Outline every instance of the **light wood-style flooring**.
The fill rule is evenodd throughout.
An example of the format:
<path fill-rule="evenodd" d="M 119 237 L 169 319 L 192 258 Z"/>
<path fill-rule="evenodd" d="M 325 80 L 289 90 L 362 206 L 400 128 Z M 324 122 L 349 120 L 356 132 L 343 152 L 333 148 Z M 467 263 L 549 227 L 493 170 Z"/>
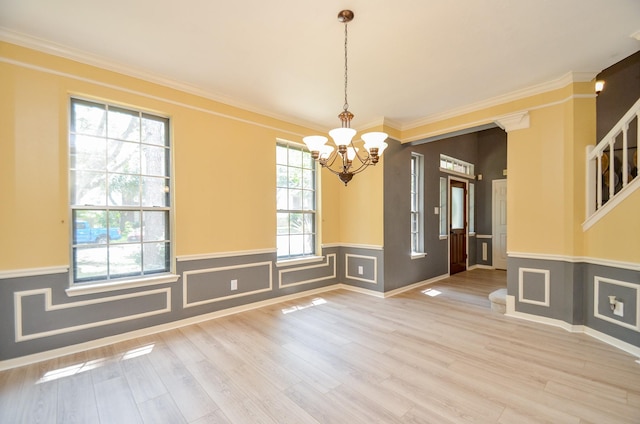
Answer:
<path fill-rule="evenodd" d="M 588 336 L 508 317 L 492 312 L 486 295 L 507 283 L 503 271 L 475 270 L 387 299 L 339 290 L 234 315 L 0 373 L 0 423 L 26 423 L 279 423 L 495 423 L 516 424 L 539 423 L 640 423 L 640 366 L 634 357 Z"/>

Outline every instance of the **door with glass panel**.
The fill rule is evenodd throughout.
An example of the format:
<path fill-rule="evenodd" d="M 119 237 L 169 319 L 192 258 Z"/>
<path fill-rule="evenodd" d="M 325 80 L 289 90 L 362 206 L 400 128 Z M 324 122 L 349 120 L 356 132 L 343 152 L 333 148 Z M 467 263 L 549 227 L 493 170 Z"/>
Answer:
<path fill-rule="evenodd" d="M 449 240 L 450 252 L 450 275 L 466 270 L 467 250 L 467 194 L 466 183 L 461 181 L 450 180 L 450 188 L 449 192 L 450 206 L 450 214 L 449 218 L 450 228 Z"/>

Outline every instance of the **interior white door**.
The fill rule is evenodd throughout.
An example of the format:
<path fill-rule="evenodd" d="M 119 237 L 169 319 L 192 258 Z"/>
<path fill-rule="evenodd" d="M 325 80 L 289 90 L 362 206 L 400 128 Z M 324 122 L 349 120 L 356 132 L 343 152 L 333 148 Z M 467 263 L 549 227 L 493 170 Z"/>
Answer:
<path fill-rule="evenodd" d="M 491 183 L 493 187 L 492 212 L 493 217 L 492 222 L 492 233 L 493 237 L 492 244 L 493 267 L 497 269 L 507 269 L 507 179 L 495 180 Z"/>

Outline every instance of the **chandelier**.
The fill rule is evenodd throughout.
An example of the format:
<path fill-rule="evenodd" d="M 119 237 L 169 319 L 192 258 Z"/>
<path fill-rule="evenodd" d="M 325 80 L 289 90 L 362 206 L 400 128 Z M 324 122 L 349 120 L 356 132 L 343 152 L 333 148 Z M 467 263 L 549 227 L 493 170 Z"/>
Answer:
<path fill-rule="evenodd" d="M 361 172 L 369 166 L 377 163 L 384 150 L 388 145 L 385 141 L 389 135 L 383 132 L 371 132 L 362 134 L 361 138 L 364 142 L 364 149 L 366 153 L 355 147 L 352 140 L 356 133 L 355 129 L 350 128 L 350 123 L 354 116 L 348 109 L 347 88 L 348 84 L 347 39 L 347 24 L 354 19 L 354 13 L 349 10 L 344 10 L 338 13 L 338 21 L 344 23 L 344 101 L 343 110 L 338 116 L 341 122 L 341 126 L 328 132 L 338 149 L 326 144 L 328 140 L 326 136 L 316 135 L 304 137 L 303 140 L 307 147 L 311 151 L 313 159 L 318 161 L 320 165 L 339 177 L 346 186 L 356 173 Z"/>

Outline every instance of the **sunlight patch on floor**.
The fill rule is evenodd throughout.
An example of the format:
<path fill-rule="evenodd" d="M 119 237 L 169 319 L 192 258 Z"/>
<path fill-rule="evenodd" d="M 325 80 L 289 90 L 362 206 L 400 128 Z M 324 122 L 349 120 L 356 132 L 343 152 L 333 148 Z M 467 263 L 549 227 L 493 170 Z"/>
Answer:
<path fill-rule="evenodd" d="M 327 303 L 327 301 L 322 298 L 315 298 L 309 303 L 307 303 L 299 305 L 294 305 L 294 306 L 282 309 L 282 313 L 285 314 L 291 313 L 300 310 L 307 309 L 307 308 Z"/>
<path fill-rule="evenodd" d="M 111 360 L 123 361 L 151 353 L 155 345 L 156 344 L 150 344 L 138 348 L 132 349 L 124 353 L 110 357 L 101 358 L 88 361 L 62 368 L 46 372 L 36 383 L 37 384 L 45 383 L 85 372 L 102 366 Z"/>

